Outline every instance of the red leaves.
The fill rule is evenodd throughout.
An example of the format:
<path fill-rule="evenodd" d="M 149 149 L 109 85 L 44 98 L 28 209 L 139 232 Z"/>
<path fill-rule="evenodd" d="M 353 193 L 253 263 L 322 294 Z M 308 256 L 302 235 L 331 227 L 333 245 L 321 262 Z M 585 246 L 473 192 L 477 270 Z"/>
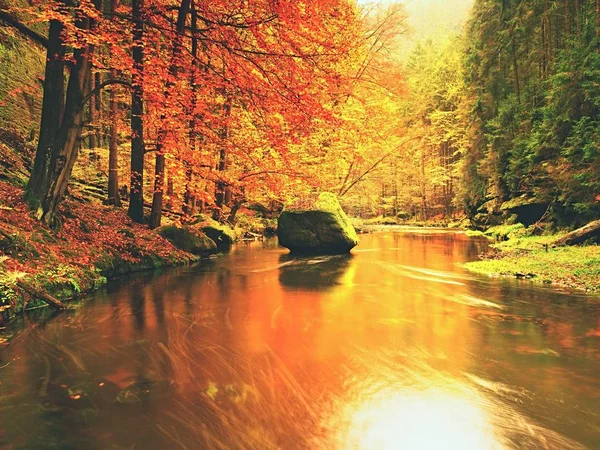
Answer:
<path fill-rule="evenodd" d="M 118 255 L 125 261 L 138 262 L 143 255 L 156 254 L 168 259 L 182 259 L 186 256 L 161 237 L 144 226 L 132 222 L 126 215 L 124 210 L 101 206 L 97 204 L 79 203 L 69 199 L 60 207 L 60 214 L 64 220 L 59 232 L 53 232 L 34 219 L 23 199 L 23 190 L 5 182 L 0 182 L 0 196 L 3 208 L 0 208 L 0 228 L 8 233 L 17 233 L 41 256 L 21 259 L 9 258 L 3 262 L 3 268 L 9 271 L 35 273 L 54 268 L 63 263 L 67 263 L 71 266 L 78 266 L 82 269 L 90 269 L 107 253 Z"/>

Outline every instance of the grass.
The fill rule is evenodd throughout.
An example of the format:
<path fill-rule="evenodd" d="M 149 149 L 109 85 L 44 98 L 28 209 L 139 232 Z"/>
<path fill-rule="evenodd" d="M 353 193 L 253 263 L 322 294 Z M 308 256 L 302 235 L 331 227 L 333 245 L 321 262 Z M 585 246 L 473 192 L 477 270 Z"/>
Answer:
<path fill-rule="evenodd" d="M 477 273 L 499 276 L 526 277 L 545 283 L 592 292 L 600 292 L 600 246 L 595 245 L 581 246 L 552 247 L 552 243 L 561 235 L 535 236 L 528 236 L 522 235 L 513 237 L 507 241 L 496 244 L 492 246 L 494 250 L 480 261 L 470 262 L 463 265 L 468 269 Z"/>

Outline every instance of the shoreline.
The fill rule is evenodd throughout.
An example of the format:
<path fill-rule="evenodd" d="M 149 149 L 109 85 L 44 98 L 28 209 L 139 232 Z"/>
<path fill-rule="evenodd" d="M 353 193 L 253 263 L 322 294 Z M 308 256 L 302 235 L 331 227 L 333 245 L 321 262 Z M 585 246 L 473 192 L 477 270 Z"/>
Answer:
<path fill-rule="evenodd" d="M 593 294 L 600 293 L 600 246 L 596 245 L 566 246 L 553 246 L 554 242 L 563 235 L 560 234 L 541 236 L 509 235 L 505 241 L 490 244 L 490 250 L 478 260 L 462 264 L 463 267 L 472 272 L 488 276 L 521 279 L 526 279 L 531 281 L 561 288 L 566 288 Z M 486 234 L 485 238 L 494 238 Z"/>
<path fill-rule="evenodd" d="M 124 209 L 105 206 L 96 203 L 67 199 L 61 207 L 62 224 L 59 230 L 51 230 L 33 218 L 23 196 L 23 189 L 5 181 L 0 181 L 0 247 L 4 256 L 0 257 L 0 331 L 16 316 L 26 311 L 46 307 L 48 302 L 41 299 L 47 295 L 61 302 L 69 302 L 102 288 L 110 281 L 117 280 L 132 274 L 170 267 L 187 266 L 201 262 L 207 255 L 198 255 L 179 249 L 161 235 L 145 226 L 133 222 L 128 218 Z"/>

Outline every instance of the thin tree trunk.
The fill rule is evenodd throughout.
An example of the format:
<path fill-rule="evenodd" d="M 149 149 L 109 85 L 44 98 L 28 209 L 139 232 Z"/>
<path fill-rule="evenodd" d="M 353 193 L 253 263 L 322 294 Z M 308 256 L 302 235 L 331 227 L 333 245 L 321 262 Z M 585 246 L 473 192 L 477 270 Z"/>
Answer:
<path fill-rule="evenodd" d="M 164 182 L 165 160 L 165 156 L 163 152 L 159 151 L 156 156 L 155 169 L 155 176 L 153 200 L 149 222 L 149 227 L 152 229 L 159 227 L 161 223 L 163 198 L 164 194 Z"/>
<path fill-rule="evenodd" d="M 159 131 L 157 141 L 157 150 L 155 172 L 155 180 L 152 207 L 149 223 L 151 229 L 159 227 L 161 223 L 164 192 L 164 174 L 165 168 L 164 145 L 164 141 L 166 137 L 166 130 L 164 122 L 164 115 L 161 119 L 161 128 Z M 184 33 L 186 19 L 190 9 L 190 0 L 182 0 L 178 14 L 176 30 L 176 37 L 173 46 L 173 53 L 171 63 L 169 69 L 170 79 L 176 79 L 178 70 L 177 61 L 182 49 L 182 37 Z M 165 90 L 165 98 L 168 98 L 172 86 L 172 82 L 168 80 Z"/>
<path fill-rule="evenodd" d="M 95 108 L 96 106 L 96 117 L 97 127 L 95 128 L 96 136 L 97 147 L 103 148 L 104 135 L 102 115 L 102 90 L 99 89 L 96 93 Z M 96 71 L 95 76 L 95 85 L 99 86 L 103 83 L 103 78 L 102 73 Z"/>
<path fill-rule="evenodd" d="M 31 175 L 27 187 L 27 196 L 32 209 L 38 210 L 48 186 L 48 167 L 50 162 L 51 150 L 56 140 L 60 126 L 64 105 L 64 62 L 65 48 L 61 36 L 63 25 L 58 21 L 54 20 L 50 22 L 44 84 L 44 88 L 39 139 Z"/>
<path fill-rule="evenodd" d="M 165 206 L 166 210 L 170 211 L 173 210 L 174 185 L 173 177 L 169 174 L 167 178 L 167 201 Z"/>
<path fill-rule="evenodd" d="M 96 129 L 97 125 L 96 120 L 96 95 L 92 95 L 90 98 L 88 107 L 89 115 L 88 126 L 89 148 L 92 154 L 95 153 L 95 149 L 97 148 L 97 138 Z M 89 86 L 89 92 L 93 92 L 96 87 L 96 81 L 95 76 L 91 76 Z"/>
<path fill-rule="evenodd" d="M 225 123 L 222 128 L 220 137 L 222 142 L 222 146 L 219 152 L 219 162 L 217 168 L 219 172 L 224 172 L 227 168 L 227 159 L 228 155 L 225 147 L 229 134 L 229 128 L 227 121 L 231 115 L 232 103 L 231 96 L 227 96 L 227 100 L 223 106 L 223 115 Z M 219 221 L 222 219 L 222 208 L 225 203 L 227 187 L 225 183 L 221 179 L 216 183 L 215 198 L 215 205 L 216 207 L 213 213 L 213 219 Z"/>
<path fill-rule="evenodd" d="M 515 38 L 513 29 L 512 36 L 512 51 L 513 65 L 515 81 L 515 91 L 517 98 L 518 103 L 521 104 L 520 80 L 519 79 L 519 69 L 517 55 L 517 50 Z"/>
<path fill-rule="evenodd" d="M 143 86 L 144 62 L 143 36 L 144 32 L 143 19 L 144 0 L 132 0 L 132 12 L 134 24 L 133 31 L 133 40 L 134 44 L 133 51 L 134 68 L 132 78 L 131 133 L 132 131 L 131 152 L 131 173 L 130 200 L 128 212 L 129 217 L 134 221 L 140 223 L 144 222 L 143 207 L 144 150 L 143 133 L 143 99 L 144 95 Z"/>
<path fill-rule="evenodd" d="M 198 90 L 197 77 L 197 66 L 198 40 L 196 36 L 197 30 L 197 16 L 194 1 L 192 0 L 191 5 L 191 31 L 192 35 L 191 44 L 191 51 L 193 64 L 190 73 L 190 84 L 192 88 L 191 111 L 190 110 L 189 141 L 190 155 L 193 156 L 196 151 L 196 111 Z M 183 209 L 184 214 L 190 215 L 194 212 L 195 200 L 192 190 L 193 174 L 192 162 L 184 160 L 186 183 L 184 196 Z"/>
<path fill-rule="evenodd" d="M 118 159 L 117 122 L 118 107 L 116 99 L 116 86 L 113 86 L 110 92 L 109 106 L 111 118 L 110 119 L 109 155 L 108 200 L 108 204 L 120 207 L 121 203 L 118 183 L 119 177 Z M 116 69 L 111 69 L 111 79 L 114 80 L 117 78 L 117 73 Z M 113 0 L 113 5 L 117 2 Z"/>

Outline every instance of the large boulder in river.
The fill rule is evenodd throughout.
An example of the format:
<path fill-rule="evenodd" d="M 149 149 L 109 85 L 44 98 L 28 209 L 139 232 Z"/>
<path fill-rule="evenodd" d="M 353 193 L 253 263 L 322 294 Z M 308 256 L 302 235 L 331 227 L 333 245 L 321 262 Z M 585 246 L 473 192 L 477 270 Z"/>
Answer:
<path fill-rule="evenodd" d="M 209 255 L 217 252 L 217 244 L 205 234 L 190 227 L 179 227 L 172 225 L 164 226 L 159 229 L 159 234 L 171 242 L 176 247 L 180 249 L 196 255 Z"/>
<path fill-rule="evenodd" d="M 201 227 L 202 232 L 215 242 L 219 251 L 225 251 L 229 250 L 231 246 L 235 243 L 236 239 L 236 234 L 232 229 L 214 222 L 216 223 L 206 224 Z"/>
<path fill-rule="evenodd" d="M 293 253 L 320 254 L 342 254 L 347 253 L 358 244 L 358 238 L 355 230 L 340 205 L 335 194 L 322 193 L 314 204 L 307 208 L 296 208 L 284 210 L 281 214 L 278 223 L 277 234 L 280 245 L 286 247 Z"/>

